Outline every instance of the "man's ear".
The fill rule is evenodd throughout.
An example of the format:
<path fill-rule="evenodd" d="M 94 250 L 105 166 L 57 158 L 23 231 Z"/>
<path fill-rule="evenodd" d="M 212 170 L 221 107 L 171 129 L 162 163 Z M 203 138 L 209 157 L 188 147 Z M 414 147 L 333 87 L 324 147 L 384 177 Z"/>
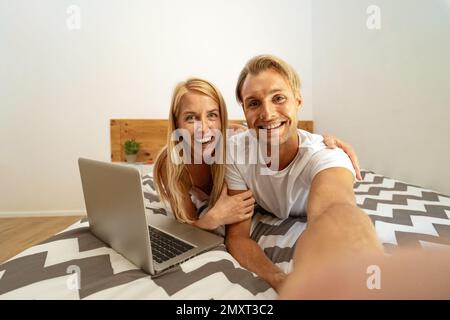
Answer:
<path fill-rule="evenodd" d="M 302 97 L 299 93 L 296 98 L 297 106 L 298 111 L 300 111 L 300 110 L 302 106 Z"/>

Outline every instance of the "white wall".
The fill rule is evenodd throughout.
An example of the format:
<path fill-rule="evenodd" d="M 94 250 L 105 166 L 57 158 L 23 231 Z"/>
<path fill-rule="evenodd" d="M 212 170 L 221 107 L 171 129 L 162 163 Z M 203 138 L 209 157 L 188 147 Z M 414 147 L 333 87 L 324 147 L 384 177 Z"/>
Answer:
<path fill-rule="evenodd" d="M 304 107 L 299 117 L 312 120 L 311 73 L 311 0 L 305 0 L 233 0 L 221 1 L 199 0 L 139 1 L 87 0 L 83 1 L 51 0 L 32 1 L 24 0 L 0 0 L 0 150 L 0 215 L 47 214 L 60 213 L 73 214 L 84 210 L 80 180 L 76 161 L 79 156 L 110 160 L 109 118 L 167 118 L 171 91 L 176 83 L 190 76 L 201 76 L 214 82 L 224 93 L 231 119 L 244 118 L 234 99 L 234 87 L 239 71 L 251 56 L 262 53 L 271 53 L 281 56 L 295 67 L 303 80 Z M 70 5 L 77 5 L 81 10 L 81 30 L 68 30 L 66 23 L 70 15 L 66 11 Z"/>
<path fill-rule="evenodd" d="M 450 120 L 450 1 L 440 0 L 427 1 L 419 0 L 340 0 L 314 0 L 312 4 L 313 12 L 313 82 L 314 118 L 318 131 L 333 133 L 353 144 L 364 167 L 392 177 L 450 194 L 450 150 L 448 141 Z M 366 10 L 369 5 L 378 5 L 381 10 L 381 30 L 369 30 L 366 26 L 367 15 Z"/>
<path fill-rule="evenodd" d="M 267 0 L 192 1 L 174 0 L 167 1 L 57 0 L 0 0 L 0 149 L 0 215 L 75 213 L 85 210 L 76 160 L 80 156 L 109 160 L 109 118 L 166 118 L 171 92 L 176 82 L 191 76 L 200 76 L 211 80 L 221 89 L 228 104 L 230 118 L 243 118 L 234 98 L 235 81 L 245 61 L 255 54 L 272 53 L 281 56 L 297 69 L 303 81 L 304 107 L 299 117 L 313 120 L 313 102 L 316 131 L 333 133 L 353 144 L 364 167 L 397 178 L 450 194 L 449 150 L 447 141 L 450 116 L 450 0 L 372 0 L 284 0 L 275 2 Z M 375 31 L 366 29 L 367 7 L 374 4 L 381 8 L 381 30 Z M 67 29 L 67 7 L 77 5 L 81 10 L 81 30 Z"/>

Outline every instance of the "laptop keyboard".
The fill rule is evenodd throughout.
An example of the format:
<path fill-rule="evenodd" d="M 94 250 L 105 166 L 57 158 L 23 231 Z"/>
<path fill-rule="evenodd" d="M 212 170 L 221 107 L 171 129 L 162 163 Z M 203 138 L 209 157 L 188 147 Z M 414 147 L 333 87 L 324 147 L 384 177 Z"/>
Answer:
<path fill-rule="evenodd" d="M 194 247 L 185 242 L 178 239 L 168 234 L 150 226 L 149 227 L 150 238 L 152 251 L 153 260 L 159 263 L 161 263 L 184 253 L 194 248 Z"/>

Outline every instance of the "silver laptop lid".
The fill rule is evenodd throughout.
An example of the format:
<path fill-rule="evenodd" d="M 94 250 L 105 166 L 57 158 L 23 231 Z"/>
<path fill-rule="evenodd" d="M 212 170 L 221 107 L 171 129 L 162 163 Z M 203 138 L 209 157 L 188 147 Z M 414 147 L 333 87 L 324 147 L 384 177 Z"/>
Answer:
<path fill-rule="evenodd" d="M 92 233 L 125 257 L 138 267 L 151 274 L 155 274 L 152 258 L 148 227 L 145 211 L 141 179 L 139 171 L 133 167 L 81 158 L 78 160 L 88 219 Z"/>

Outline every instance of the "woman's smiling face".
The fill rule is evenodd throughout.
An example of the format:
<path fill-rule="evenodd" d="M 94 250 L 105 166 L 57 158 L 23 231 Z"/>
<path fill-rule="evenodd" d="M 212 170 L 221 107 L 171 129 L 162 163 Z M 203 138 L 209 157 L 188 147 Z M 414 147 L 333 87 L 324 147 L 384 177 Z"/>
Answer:
<path fill-rule="evenodd" d="M 190 133 L 192 150 L 193 150 L 194 144 L 201 144 L 203 150 L 206 148 L 214 148 L 217 141 L 215 133 L 221 130 L 221 116 L 218 103 L 210 97 L 202 93 L 193 91 L 188 91 L 181 99 L 181 106 L 178 114 L 176 120 L 177 129 L 185 129 Z"/>

